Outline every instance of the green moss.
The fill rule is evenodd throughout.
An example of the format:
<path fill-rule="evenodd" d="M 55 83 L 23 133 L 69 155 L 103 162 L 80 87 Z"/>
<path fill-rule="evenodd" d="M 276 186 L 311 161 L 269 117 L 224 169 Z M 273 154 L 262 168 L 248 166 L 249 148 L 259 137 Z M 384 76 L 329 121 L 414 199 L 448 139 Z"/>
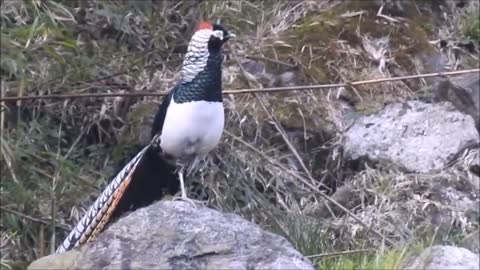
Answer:
<path fill-rule="evenodd" d="M 298 59 L 301 63 L 307 79 L 311 82 L 325 82 L 334 80 L 339 72 L 328 69 L 329 63 L 334 63 L 340 67 L 342 59 L 351 57 L 338 46 L 337 40 L 344 40 L 353 48 L 363 49 L 362 36 L 368 36 L 372 38 L 389 37 L 390 41 L 389 47 L 398 63 L 408 69 L 413 67 L 412 59 L 418 54 L 431 53 L 432 49 L 428 42 L 429 37 L 432 33 L 432 24 L 422 16 L 422 20 L 412 15 L 405 23 L 387 24 L 382 24 L 376 15 L 378 7 L 373 1 L 347 1 L 317 15 L 308 16 L 302 19 L 289 30 L 278 39 L 271 42 L 271 46 L 264 52 L 267 56 L 287 61 L 291 57 Z M 361 16 L 343 17 L 344 13 L 365 11 Z"/>
<path fill-rule="evenodd" d="M 424 249 L 428 247 L 427 243 L 417 242 L 401 248 L 394 248 L 382 250 L 376 250 L 372 252 L 362 252 L 355 254 L 341 256 L 322 259 L 316 262 L 317 269 L 372 269 L 370 270 L 379 269 L 399 269 L 406 266 L 407 261 L 411 256 L 420 254 Z"/>
<path fill-rule="evenodd" d="M 474 15 L 470 15 L 467 19 L 467 22 L 465 26 L 464 32 L 466 37 L 478 43 L 480 43 L 480 19 L 477 14 L 472 14 Z"/>

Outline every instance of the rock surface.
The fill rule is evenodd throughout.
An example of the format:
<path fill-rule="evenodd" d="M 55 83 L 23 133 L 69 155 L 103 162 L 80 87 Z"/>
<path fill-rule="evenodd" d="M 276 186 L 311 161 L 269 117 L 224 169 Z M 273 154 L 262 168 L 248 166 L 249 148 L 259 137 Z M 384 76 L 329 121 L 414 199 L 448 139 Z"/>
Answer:
<path fill-rule="evenodd" d="M 345 134 L 345 154 L 347 158 L 354 160 L 365 157 L 371 161 L 388 163 L 411 172 L 427 173 L 442 169 L 461 151 L 467 147 L 479 142 L 479 134 L 471 117 L 456 110 L 449 103 L 429 104 L 417 101 L 410 101 L 402 104 L 398 103 L 389 105 L 382 111 L 376 114 L 360 117 Z"/>
<path fill-rule="evenodd" d="M 449 78 L 443 79 L 436 85 L 435 92 L 436 97 L 440 100 L 449 101 L 460 111 L 472 116 L 475 121 L 477 129 L 480 131 L 480 73 L 471 73 Z"/>
<path fill-rule="evenodd" d="M 469 250 L 477 254 L 480 254 L 480 230 L 478 230 L 466 236 L 462 241 L 460 245 L 460 246 Z"/>
<path fill-rule="evenodd" d="M 55 269 L 75 269 L 75 264 L 78 256 L 81 253 L 77 250 L 73 250 L 60 254 L 52 254 L 48 256 L 43 257 L 33 262 L 29 265 L 27 269 L 32 270 Z"/>
<path fill-rule="evenodd" d="M 452 246 L 432 246 L 423 251 L 406 269 L 422 269 L 426 270 L 449 269 L 453 270 L 457 269 L 460 270 L 475 269 L 479 269 L 480 267 L 479 255 L 472 252 L 464 248 Z"/>
<path fill-rule="evenodd" d="M 32 263 L 28 269 L 53 269 L 68 266 L 72 269 L 110 269 L 114 268 L 129 269 L 314 269 L 310 262 L 297 251 L 283 238 L 268 232 L 234 214 L 226 214 L 207 208 L 194 208 L 191 204 L 183 202 L 161 201 L 138 210 L 124 217 L 103 232 L 96 241 L 83 247 L 72 255 L 72 251 L 42 258 Z"/>

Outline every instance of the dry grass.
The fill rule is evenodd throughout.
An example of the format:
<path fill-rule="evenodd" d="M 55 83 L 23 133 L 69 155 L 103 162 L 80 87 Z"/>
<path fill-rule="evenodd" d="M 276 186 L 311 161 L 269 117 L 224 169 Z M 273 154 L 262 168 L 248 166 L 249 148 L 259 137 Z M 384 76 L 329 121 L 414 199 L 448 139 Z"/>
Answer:
<path fill-rule="evenodd" d="M 154 1 L 149 5 L 135 4 L 128 8 L 118 1 L 106 1 L 104 10 L 94 8 L 85 15 L 86 25 L 77 25 L 70 18 L 77 15 L 71 5 L 47 1 L 38 6 L 31 1 L 2 4 L 2 96 L 48 93 L 84 93 L 130 91 L 164 91 L 174 84 L 186 43 L 195 22 L 202 18 L 213 20 L 219 18 L 239 36 L 225 51 L 224 88 L 354 81 L 358 79 L 396 76 L 432 70 L 428 63 L 418 60 L 437 53 L 457 63 L 454 67 L 476 67 L 470 59 L 478 58 L 478 53 L 455 48 L 455 41 L 446 48 L 436 47 L 413 54 L 412 49 L 437 38 L 439 34 L 407 17 L 400 24 L 387 18 L 371 16 L 357 11 L 376 13 L 379 7 L 341 1 L 255 1 L 239 0 L 194 2 Z M 465 205 L 452 206 L 458 196 L 465 196 L 473 202 L 471 182 L 466 161 L 436 175 L 403 174 L 383 168 L 371 168 L 345 161 L 342 150 L 342 132 L 349 124 L 344 117 L 355 112 L 363 114 L 378 111 L 384 103 L 419 98 L 419 89 L 430 81 L 411 80 L 349 89 L 329 89 L 325 91 L 301 91 L 271 95 L 229 95 L 225 100 L 227 123 L 223 141 L 207 162 L 209 168 L 190 177 L 192 189 L 200 187 L 211 207 L 238 214 L 270 230 L 284 235 L 305 255 L 344 250 L 384 246 L 384 241 L 369 233 L 376 229 L 398 247 L 424 238 L 456 243 L 465 234 L 478 228 L 478 214 L 468 212 Z M 160 100 L 149 98 L 132 99 L 123 97 L 102 100 L 54 101 L 34 101 L 2 104 L 1 163 L 1 206 L 19 213 L 1 211 L 2 265 L 15 266 L 49 253 L 66 233 L 62 228 L 77 222 L 123 158 L 145 140 L 151 118 Z M 266 63 L 263 73 L 248 68 L 251 54 L 289 64 Z M 362 221 L 362 225 L 338 207 L 325 201 L 318 190 L 338 201 Z M 446 26 L 451 36 L 463 29 L 454 13 Z M 349 205 L 343 197 L 353 193 L 355 197 Z M 288 81 L 280 78 L 286 73 L 294 74 Z M 478 5 L 471 8 L 469 15 L 478 12 Z M 97 33 L 104 33 L 108 38 L 99 37 Z"/>

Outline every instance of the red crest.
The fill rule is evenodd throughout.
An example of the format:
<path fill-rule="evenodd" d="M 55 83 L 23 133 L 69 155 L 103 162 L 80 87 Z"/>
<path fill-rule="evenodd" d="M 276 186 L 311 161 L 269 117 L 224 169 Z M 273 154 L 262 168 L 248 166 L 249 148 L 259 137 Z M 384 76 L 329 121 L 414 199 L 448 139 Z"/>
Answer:
<path fill-rule="evenodd" d="M 213 30 L 213 25 L 210 23 L 206 21 L 202 21 L 204 22 L 200 22 L 197 26 L 195 30 L 196 31 L 198 31 L 204 29 L 208 29 Z"/>

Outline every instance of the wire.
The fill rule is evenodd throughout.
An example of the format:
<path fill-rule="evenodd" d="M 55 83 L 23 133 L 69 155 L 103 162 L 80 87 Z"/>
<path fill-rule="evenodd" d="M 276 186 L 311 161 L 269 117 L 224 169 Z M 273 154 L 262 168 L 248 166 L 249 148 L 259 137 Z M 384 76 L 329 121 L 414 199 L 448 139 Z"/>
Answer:
<path fill-rule="evenodd" d="M 403 80 L 433 77 L 444 77 L 460 75 L 470 73 L 479 73 L 480 69 L 471 69 L 467 70 L 464 70 L 445 72 L 421 74 L 387 78 L 383 78 L 350 82 L 343 83 L 310 85 L 282 87 L 260 88 L 256 88 L 232 90 L 224 90 L 222 94 L 236 94 L 259 93 L 271 93 L 302 90 L 300 91 L 330 88 L 347 87 L 352 86 L 387 82 Z M 31 100 L 46 99 L 66 99 L 89 98 L 125 97 L 166 96 L 168 92 L 155 93 L 147 92 L 137 92 L 133 93 L 129 92 L 130 93 L 95 93 L 73 94 L 62 94 L 40 95 L 17 96 L 5 97 L 0 97 L 0 102 L 5 101 Z"/>

